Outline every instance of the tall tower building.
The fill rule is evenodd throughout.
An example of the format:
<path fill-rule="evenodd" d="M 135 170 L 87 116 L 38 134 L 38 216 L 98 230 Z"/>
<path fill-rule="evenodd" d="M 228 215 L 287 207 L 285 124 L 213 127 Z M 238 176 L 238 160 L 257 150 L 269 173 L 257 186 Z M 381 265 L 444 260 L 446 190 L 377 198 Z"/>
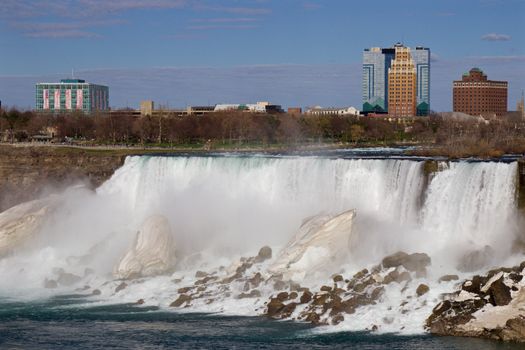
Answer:
<path fill-rule="evenodd" d="M 390 48 L 384 48 L 374 47 L 369 49 L 365 49 L 363 53 L 363 78 L 362 82 L 363 112 L 368 113 L 389 113 L 388 72 L 395 57 L 396 48 L 405 46 L 399 43 Z M 416 71 L 416 99 L 417 107 L 414 115 L 424 116 L 429 114 L 430 108 L 430 48 L 418 47 L 411 51 L 412 58 Z"/>
<path fill-rule="evenodd" d="M 417 71 L 412 57 L 410 48 L 400 46 L 396 46 L 395 51 L 395 57 L 388 71 L 388 99 L 389 103 L 388 110 L 388 115 L 396 117 L 402 117 L 415 116 L 417 108 Z"/>
<path fill-rule="evenodd" d="M 427 116 L 430 112 L 430 49 L 428 48 L 418 46 L 413 50 L 411 52 L 412 57 L 416 69 L 417 81 L 417 109 L 416 114 L 419 116 Z"/>
<path fill-rule="evenodd" d="M 392 48 L 384 48 L 374 47 L 369 49 L 365 49 L 363 53 L 363 82 L 362 86 L 363 100 L 363 112 L 387 113 L 388 109 L 388 70 L 395 54 L 395 50 Z"/>

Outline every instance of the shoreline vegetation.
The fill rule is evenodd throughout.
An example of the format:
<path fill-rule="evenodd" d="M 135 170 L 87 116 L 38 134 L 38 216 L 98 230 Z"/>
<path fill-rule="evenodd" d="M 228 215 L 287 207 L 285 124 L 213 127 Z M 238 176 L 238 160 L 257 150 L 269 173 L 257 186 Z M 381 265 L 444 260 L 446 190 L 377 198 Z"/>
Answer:
<path fill-rule="evenodd" d="M 407 119 L 390 119 L 373 117 L 293 115 L 289 114 L 262 114 L 233 111 L 212 113 L 201 116 L 169 116 L 161 113 L 153 116 L 137 116 L 122 110 L 117 115 L 107 114 L 95 114 L 90 116 L 75 112 L 57 115 L 12 110 L 0 110 L 0 144 L 18 147 L 52 147 L 64 153 L 79 151 L 90 153 L 122 155 L 135 155 L 161 153 L 213 153 L 230 152 L 291 153 L 358 148 L 391 147 L 408 147 L 404 152 L 407 156 L 432 157 L 446 157 L 450 159 L 472 158 L 493 159 L 508 154 L 525 154 L 525 120 L 500 117 L 489 120 L 474 117 L 460 120 L 433 113 L 428 117 L 418 117 Z"/>

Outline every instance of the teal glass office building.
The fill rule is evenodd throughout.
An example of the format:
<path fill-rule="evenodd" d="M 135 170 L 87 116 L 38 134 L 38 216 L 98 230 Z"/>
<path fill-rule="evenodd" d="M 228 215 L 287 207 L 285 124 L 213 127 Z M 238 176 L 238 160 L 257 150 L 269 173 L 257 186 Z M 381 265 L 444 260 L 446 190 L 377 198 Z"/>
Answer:
<path fill-rule="evenodd" d="M 391 48 L 384 48 L 374 47 L 369 49 L 365 49 L 363 53 L 363 74 L 362 81 L 363 113 L 388 113 L 388 71 L 395 56 L 395 46 L 403 46 L 399 43 Z M 430 111 L 430 48 L 418 47 L 411 50 L 411 55 L 417 71 L 417 116 L 427 116 Z"/>
<path fill-rule="evenodd" d="M 81 79 L 63 79 L 58 83 L 40 83 L 36 84 L 36 99 L 35 110 L 41 112 L 51 112 L 55 113 L 77 111 L 81 111 L 85 113 L 90 113 L 98 111 L 105 111 L 109 110 L 109 88 L 106 86 L 89 83 Z"/>

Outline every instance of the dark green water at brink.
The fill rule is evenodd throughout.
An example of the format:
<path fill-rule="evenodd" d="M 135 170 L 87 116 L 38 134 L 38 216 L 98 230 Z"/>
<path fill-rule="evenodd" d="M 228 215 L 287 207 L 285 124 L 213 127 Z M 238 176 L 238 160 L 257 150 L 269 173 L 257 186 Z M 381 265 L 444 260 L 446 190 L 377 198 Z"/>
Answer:
<path fill-rule="evenodd" d="M 80 296 L 62 296 L 47 300 L 34 302 L 20 302 L 0 300 L 0 349 L 203 349 L 272 349 L 276 348 L 297 349 L 359 349 L 364 350 L 387 349 L 412 349 L 416 350 L 437 349 L 477 349 L 482 350 L 523 349 L 522 345 L 464 338 L 436 337 L 426 335 L 414 336 L 380 335 L 361 332 L 348 332 L 321 334 L 315 333 L 310 325 L 298 323 L 275 321 L 260 317 L 236 317 L 200 314 L 185 314 L 161 311 L 154 307 L 139 307 L 128 304 L 101 306 L 86 306 L 88 300 Z"/>

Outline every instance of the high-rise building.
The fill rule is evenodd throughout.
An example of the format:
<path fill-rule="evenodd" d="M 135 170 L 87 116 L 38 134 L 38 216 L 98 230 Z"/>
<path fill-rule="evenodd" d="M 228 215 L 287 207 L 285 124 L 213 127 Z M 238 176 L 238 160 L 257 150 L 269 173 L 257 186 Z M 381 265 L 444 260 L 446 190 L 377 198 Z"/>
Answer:
<path fill-rule="evenodd" d="M 407 117 L 416 115 L 417 99 L 416 95 L 417 79 L 417 75 L 415 65 L 412 57 L 410 48 L 399 46 L 395 48 L 395 57 L 392 61 L 391 66 L 388 71 L 388 115 L 395 117 Z"/>
<path fill-rule="evenodd" d="M 388 73 L 395 55 L 396 48 L 405 46 L 399 43 L 390 48 L 384 48 L 374 47 L 369 49 L 365 49 L 363 53 L 363 80 L 362 84 L 363 102 L 363 113 L 389 113 Z M 428 115 L 430 110 L 430 48 L 418 47 L 411 51 L 411 55 L 416 71 L 416 101 L 417 105 L 415 114 L 420 115 Z"/>
<path fill-rule="evenodd" d="M 374 47 L 369 49 L 365 49 L 363 53 L 363 81 L 362 85 L 363 99 L 363 112 L 367 113 L 371 112 L 380 113 L 387 113 L 388 103 L 388 70 L 396 51 L 392 48 L 385 48 Z"/>
<path fill-rule="evenodd" d="M 492 81 L 487 79 L 487 75 L 482 72 L 479 68 L 473 68 L 467 73 L 463 74 L 462 80 L 453 82 L 453 110 L 471 115 L 494 114 L 501 117 L 507 113 L 507 105 L 508 83 L 505 81 Z"/>
<path fill-rule="evenodd" d="M 36 110 L 42 112 L 48 111 L 57 113 L 67 111 L 80 110 L 86 113 L 90 113 L 96 111 L 104 111 L 109 110 L 109 88 L 106 86 L 88 83 L 81 79 L 63 79 L 58 83 L 40 83 L 36 84 Z"/>

